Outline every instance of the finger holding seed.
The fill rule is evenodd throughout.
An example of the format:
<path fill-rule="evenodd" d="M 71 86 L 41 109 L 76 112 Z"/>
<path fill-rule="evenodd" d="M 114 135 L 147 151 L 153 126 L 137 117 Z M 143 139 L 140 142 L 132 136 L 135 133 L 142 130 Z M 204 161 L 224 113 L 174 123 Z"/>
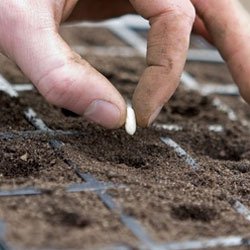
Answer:
<path fill-rule="evenodd" d="M 193 6 L 189 0 L 153 0 L 155 1 L 142 0 L 138 1 L 134 0 L 130 1 L 139 14 L 149 20 L 151 27 L 148 36 L 147 62 L 148 66 L 145 70 L 134 93 L 133 100 L 133 106 L 135 110 L 138 125 L 142 127 L 147 127 L 152 123 L 159 113 L 162 107 L 170 98 L 176 89 L 179 83 L 181 74 L 183 70 L 189 45 L 190 37 L 191 32 L 195 18 L 195 11 Z"/>
<path fill-rule="evenodd" d="M 89 2 L 91 1 L 63 0 L 0 0 L 0 50 L 18 64 L 18 65 L 25 74 L 34 84 L 47 101 L 57 106 L 67 109 L 107 128 L 113 129 L 120 127 L 124 124 L 126 116 L 126 104 L 123 98 L 120 94 L 107 78 L 97 71 L 86 61 L 73 51 L 67 43 L 63 40 L 58 31 L 59 24 L 70 15 L 72 10 L 78 2 Z"/>

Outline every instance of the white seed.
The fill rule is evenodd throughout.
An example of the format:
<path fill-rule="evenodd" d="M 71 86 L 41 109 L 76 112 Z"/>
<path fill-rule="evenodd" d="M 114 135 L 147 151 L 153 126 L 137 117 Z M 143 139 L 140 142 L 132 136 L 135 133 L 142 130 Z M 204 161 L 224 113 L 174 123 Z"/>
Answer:
<path fill-rule="evenodd" d="M 129 104 L 127 104 L 127 115 L 126 119 L 125 128 L 126 132 L 130 135 L 133 135 L 136 131 L 136 120 L 135 113 L 131 105 Z"/>

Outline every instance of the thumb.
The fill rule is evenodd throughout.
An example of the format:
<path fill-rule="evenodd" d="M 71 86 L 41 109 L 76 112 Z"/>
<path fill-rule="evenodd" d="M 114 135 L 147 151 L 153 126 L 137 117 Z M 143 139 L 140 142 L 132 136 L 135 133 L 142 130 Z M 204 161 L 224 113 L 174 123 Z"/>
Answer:
<path fill-rule="evenodd" d="M 4 39 L 0 38 L 0 44 L 6 54 L 12 58 L 35 85 L 42 95 L 51 103 L 70 110 L 78 114 L 83 115 L 88 119 L 101 125 L 108 128 L 116 128 L 121 126 L 125 122 L 126 111 L 125 102 L 119 93 L 107 79 L 88 64 L 85 60 L 81 59 L 79 55 L 75 54 L 63 40 L 57 32 L 57 28 L 54 19 L 47 14 L 49 10 L 38 9 L 41 11 L 37 12 L 35 10 L 20 12 L 9 21 L 5 19 L 4 26 L 0 19 L 0 34 L 3 34 Z M 37 13 L 47 13 L 39 16 Z M 12 30 L 10 35 L 8 30 Z"/>

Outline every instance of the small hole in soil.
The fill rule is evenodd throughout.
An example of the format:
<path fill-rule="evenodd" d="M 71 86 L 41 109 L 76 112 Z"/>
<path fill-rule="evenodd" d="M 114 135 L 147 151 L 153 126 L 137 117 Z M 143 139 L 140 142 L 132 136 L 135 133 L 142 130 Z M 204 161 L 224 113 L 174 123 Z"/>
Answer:
<path fill-rule="evenodd" d="M 236 129 L 238 128 L 231 128 L 227 130 L 223 133 L 216 133 L 208 131 L 207 128 L 201 129 L 196 134 L 186 139 L 184 139 L 186 144 L 190 146 L 191 145 L 193 151 L 197 154 L 205 155 L 210 157 L 214 159 L 238 162 L 243 159 L 247 159 L 249 155 L 245 152 L 249 152 L 250 150 L 249 136 L 243 132 Z M 183 145 L 183 139 L 181 140 L 176 140 Z M 184 148 L 188 147 L 184 145 Z"/>
<path fill-rule="evenodd" d="M 154 131 L 147 130 L 138 130 L 136 134 L 132 137 L 126 134 L 123 129 L 117 130 L 112 132 L 98 128 L 88 127 L 86 134 L 81 140 L 81 143 L 75 145 L 79 151 L 84 152 L 87 157 L 90 157 L 98 161 L 106 163 L 123 164 L 135 168 L 152 168 L 157 166 L 162 163 L 162 159 L 168 157 L 169 153 L 167 148 L 160 142 L 159 137 Z M 145 135 L 147 132 L 147 136 L 151 141 L 154 136 L 159 143 L 151 143 L 149 140 L 147 143 L 142 139 L 142 135 L 146 136 Z"/>
<path fill-rule="evenodd" d="M 5 160 L 0 162 L 0 165 L 5 165 L 6 163 L 6 167 L 1 169 L 0 173 L 5 177 L 7 178 L 20 177 L 24 177 L 35 176 L 39 171 L 41 167 L 37 162 L 31 161 L 25 163 L 20 161 L 17 162 L 16 160 L 15 165 L 12 165 L 10 161 L 5 161 Z"/>
<path fill-rule="evenodd" d="M 172 207 L 171 212 L 172 217 L 179 220 L 192 220 L 196 221 L 209 222 L 215 219 L 217 216 L 218 215 L 215 209 L 208 206 L 203 205 L 189 204 L 183 204 L 181 205 Z"/>
<path fill-rule="evenodd" d="M 227 164 L 227 167 L 232 170 L 235 170 L 242 173 L 246 173 L 250 172 L 250 162 L 247 160 L 243 160 L 243 161 L 232 163 L 234 164 Z"/>
<path fill-rule="evenodd" d="M 0 174 L 6 178 L 10 178 L 25 177 L 34 176 L 38 175 L 40 170 L 45 168 L 52 167 L 54 163 L 52 160 L 54 160 L 54 154 L 51 150 L 47 144 L 42 144 L 36 141 L 16 141 L 13 145 L 13 140 L 8 142 L 9 145 L 0 145 Z"/>
<path fill-rule="evenodd" d="M 171 101 L 167 106 L 166 104 L 165 109 L 170 111 L 169 112 L 173 115 L 180 115 L 186 117 L 191 117 L 198 116 L 204 109 L 210 105 L 211 105 L 211 100 L 208 98 L 200 95 L 196 92 L 192 91 L 187 92 L 185 91 L 177 91 L 173 97 L 172 97 Z"/>
<path fill-rule="evenodd" d="M 178 106 L 173 106 L 171 111 L 173 115 L 174 114 L 179 114 L 183 116 L 189 116 L 187 117 L 197 116 L 200 112 L 200 110 L 196 107 L 185 107 L 185 108 Z"/>
<path fill-rule="evenodd" d="M 88 218 L 79 214 L 76 212 L 71 211 L 71 212 L 58 208 L 55 210 L 47 212 L 45 212 L 45 216 L 47 217 L 48 222 L 54 225 L 55 224 L 63 225 L 66 226 L 83 228 L 88 226 L 91 224 L 91 220 Z"/>
<path fill-rule="evenodd" d="M 209 156 L 214 159 L 224 160 L 235 161 L 239 161 L 241 155 L 243 151 L 244 153 L 244 146 L 239 144 L 238 141 L 233 139 L 229 140 L 225 137 L 222 135 L 217 135 L 216 137 L 214 136 L 205 136 L 204 138 L 204 142 L 206 139 L 207 143 L 202 143 L 203 145 L 203 154 Z"/>
<path fill-rule="evenodd" d="M 35 175 L 40 169 L 41 167 L 38 160 L 32 155 L 25 154 L 27 155 L 27 159 L 23 159 L 21 158 L 26 156 L 22 152 L 21 154 L 17 152 L 15 147 L 10 146 L 6 146 L 1 154 L 2 156 L 0 160 L 0 172 L 3 176 L 7 178 L 18 177 L 27 177 L 31 175 Z"/>
<path fill-rule="evenodd" d="M 0 92 L 0 101 L 1 105 L 0 112 L 0 127 L 1 131 L 12 130 L 22 130 L 33 129 L 33 127 L 25 120 L 23 114 L 23 110 L 27 107 L 17 98 L 12 98 L 10 97 L 6 94 L 1 91 Z"/>
<path fill-rule="evenodd" d="M 161 158 L 162 158 L 163 155 L 166 155 L 166 149 L 156 145 L 136 145 L 140 147 L 130 150 L 126 150 L 122 148 L 118 147 L 114 149 L 113 148 L 113 152 L 107 152 L 98 158 L 98 160 L 103 161 L 109 161 L 118 164 L 125 164 L 125 165 L 137 168 L 143 168 L 151 166 L 156 166 L 157 164 L 157 160 Z"/>
<path fill-rule="evenodd" d="M 73 212 L 69 212 L 61 211 L 59 215 L 59 221 L 63 224 L 67 226 L 71 226 L 76 227 L 83 228 L 90 225 L 90 220 L 78 214 Z"/>
<path fill-rule="evenodd" d="M 139 168 L 145 166 L 146 164 L 145 160 L 140 156 L 134 155 L 117 155 L 111 160 L 119 164 L 125 164 L 129 166 L 136 167 L 134 168 Z"/>

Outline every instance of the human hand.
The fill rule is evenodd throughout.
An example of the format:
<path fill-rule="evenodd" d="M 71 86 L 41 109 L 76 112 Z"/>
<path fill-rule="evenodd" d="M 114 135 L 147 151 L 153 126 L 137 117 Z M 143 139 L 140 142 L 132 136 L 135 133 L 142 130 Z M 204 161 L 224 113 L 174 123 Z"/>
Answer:
<path fill-rule="evenodd" d="M 122 97 L 109 81 L 72 50 L 58 34 L 58 30 L 60 23 L 68 17 L 78 0 L 0 0 L 0 51 L 17 63 L 17 64 L 25 74 L 34 84 L 41 94 L 51 103 L 70 110 L 104 126 L 108 128 L 116 128 L 123 125 L 126 117 L 126 105 Z M 85 0 L 78 2 L 83 2 L 87 5 L 92 1 Z M 94 1 L 97 7 L 101 1 Z M 87 11 L 86 19 L 91 11 Z"/>
<path fill-rule="evenodd" d="M 149 126 L 154 120 L 163 106 L 169 99 L 177 88 L 186 58 L 189 42 L 191 28 L 216 46 L 229 67 L 231 73 L 240 90 L 242 97 L 250 104 L 250 19 L 248 12 L 243 9 L 238 0 L 173 0 L 163 1 L 159 0 L 151 1 L 141 1 L 131 0 L 138 13 L 142 15 L 150 21 L 151 27 L 148 38 L 147 64 L 149 65 L 143 74 L 133 96 L 133 106 L 136 112 L 137 121 L 140 126 Z"/>
<path fill-rule="evenodd" d="M 179 83 L 181 73 L 183 69 L 188 48 L 190 35 L 193 25 L 196 31 L 214 42 L 227 62 L 234 78 L 240 88 L 243 97 L 250 102 L 250 92 L 248 76 L 250 47 L 248 42 L 250 34 L 249 17 L 240 6 L 236 0 L 212 0 L 208 1 L 200 0 L 155 0 L 151 1 L 145 0 L 130 0 L 131 4 L 126 0 L 86 0 L 82 1 L 72 0 L 0 0 L 0 47 L 1 51 L 14 60 L 48 101 L 58 106 L 66 108 L 108 128 L 117 128 L 124 124 L 126 113 L 126 106 L 122 97 L 107 79 L 90 66 L 87 62 L 74 53 L 58 34 L 58 25 L 70 16 L 70 20 L 81 19 L 101 19 L 136 11 L 150 21 L 151 27 L 149 33 L 147 59 L 148 66 L 142 76 L 133 96 L 133 103 L 136 113 L 138 125 L 144 127 L 150 125 L 158 114 L 161 108 L 174 92 Z M 196 18 L 195 9 L 200 18 Z"/>

